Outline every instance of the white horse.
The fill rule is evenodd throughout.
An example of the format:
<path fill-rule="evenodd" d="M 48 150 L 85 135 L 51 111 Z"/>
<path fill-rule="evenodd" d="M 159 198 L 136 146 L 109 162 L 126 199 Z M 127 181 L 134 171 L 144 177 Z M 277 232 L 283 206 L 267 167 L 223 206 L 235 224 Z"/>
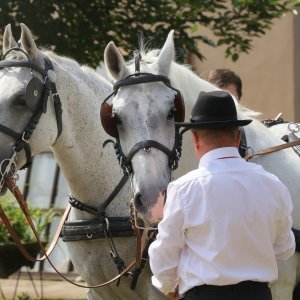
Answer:
<path fill-rule="evenodd" d="M 112 110 L 125 156 L 135 144 L 145 139 L 158 141 L 170 149 L 174 146 L 174 131 L 169 124 L 169 116 L 174 108 L 174 91 L 162 82 L 146 83 L 134 83 L 121 86 L 112 100 Z M 162 210 L 164 202 L 164 191 L 169 181 L 166 155 L 157 149 L 141 152 L 132 157 L 132 166 L 135 177 L 133 184 L 136 208 L 142 211 L 150 223 L 158 221 L 162 216 Z M 159 55 L 154 51 L 142 54 L 139 68 L 141 72 L 167 76 L 171 82 L 171 86 L 181 91 L 185 100 L 186 109 L 189 113 L 200 91 L 210 91 L 218 88 L 196 76 L 188 67 L 173 62 L 174 53 L 173 32 L 170 33 Z M 300 160 L 291 148 L 266 155 L 253 157 L 252 161 L 262 165 L 267 170 L 277 175 L 287 186 L 292 196 L 294 205 L 293 220 L 293 227 L 300 230 L 300 203 L 299 199 L 300 189 L 298 182 L 300 175 Z M 272 283 L 272 289 L 273 299 L 282 300 L 291 300 L 294 286 L 299 275 L 299 254 L 297 253 L 287 261 L 279 262 L 279 279 L 276 283 Z M 121 55 L 114 44 L 110 42 L 105 52 L 105 61 L 110 74 L 116 81 L 126 82 L 130 74 L 138 73 L 136 65 L 133 61 L 127 66 Z M 255 151 L 263 149 L 283 143 L 284 142 L 274 135 L 259 121 L 255 119 L 245 130 L 248 146 Z M 183 149 L 183 157 L 180 162 L 180 173 L 196 168 L 197 164 L 190 156 L 193 156 L 192 143 L 187 133 Z M 238 114 L 241 119 L 253 118 L 258 114 L 243 107 L 236 102 Z"/>
<path fill-rule="evenodd" d="M 103 148 L 103 142 L 109 137 L 102 128 L 99 116 L 99 110 L 101 102 L 112 90 L 112 85 L 93 70 L 65 57 L 60 57 L 52 52 L 38 49 L 30 31 L 25 25 L 21 24 L 20 50 L 13 50 L 9 52 L 1 63 L 14 62 L 18 64 L 22 62 L 30 62 L 44 70 L 45 66 L 45 57 L 51 60 L 54 71 L 47 74 L 51 80 L 55 81 L 57 91 L 62 103 L 62 130 L 59 135 L 59 115 L 55 111 L 54 104 L 55 95 L 51 95 L 46 103 L 46 112 L 42 114 L 29 140 L 32 156 L 51 149 L 65 177 L 72 196 L 90 206 L 99 207 L 111 193 L 122 177 L 122 171 L 119 166 L 113 150 L 109 145 Z M 0 119 L 1 129 L 0 158 L 2 173 L 8 159 L 13 155 L 16 142 L 16 138 L 4 132 L 3 127 L 7 128 L 19 134 L 25 129 L 38 104 L 35 100 L 43 89 L 41 81 L 47 81 L 36 68 L 23 67 L 19 66 L 12 67 L 0 67 Z M 105 238 L 82 241 L 75 241 L 67 242 L 67 247 L 73 264 L 83 279 L 90 285 L 95 285 L 109 280 L 119 273 L 117 268 L 110 256 L 110 249 Z M 146 266 L 141 275 L 135 290 L 130 289 L 131 278 L 123 276 L 118 287 L 114 283 L 101 288 L 93 289 L 88 289 L 87 296 L 89 300 L 106 299 L 131 299 L 135 300 L 146 299 L 165 299 L 162 295 L 151 286 L 149 266 Z M 106 209 L 107 216 L 129 217 L 129 203 L 132 196 L 130 185 L 126 184 L 122 190 Z M 127 266 L 135 257 L 135 237 L 118 237 L 113 239 L 118 252 Z M 3 38 L 3 54 L 13 48 L 19 47 L 12 35 L 11 26 L 7 25 Z M 96 219 L 92 214 L 73 208 L 70 214 L 69 220 L 81 220 Z M 16 152 L 16 168 L 20 169 L 27 161 L 25 151 Z"/>
<path fill-rule="evenodd" d="M 119 81 L 119 87 L 112 100 L 112 118 L 107 118 L 108 125 L 106 129 L 116 124 L 121 148 L 125 156 L 130 157 L 129 164 L 133 171 L 131 178 L 133 194 L 128 184 L 112 202 L 107 209 L 107 216 L 127 216 L 129 212 L 129 200 L 133 196 L 139 216 L 143 218 L 146 225 L 154 224 L 161 218 L 165 189 L 171 178 L 170 166 L 172 163 L 168 150 L 173 150 L 175 142 L 174 115 L 181 109 L 174 97 L 177 93 L 172 87 L 181 90 L 186 102 L 186 110 L 189 112 L 200 90 L 208 91 L 216 88 L 195 75 L 186 67 L 173 62 L 174 50 L 172 31 L 159 55 L 155 52 L 143 53 L 139 65 L 140 71 L 168 77 L 171 81 L 170 87 L 163 76 L 160 81 L 133 84 L 127 86 L 120 84 L 120 80 L 137 71 L 132 61 L 127 66 L 114 44 L 110 43 L 105 52 L 105 59 L 108 70 L 114 79 Z M 22 24 L 21 49 L 28 53 L 30 60 L 44 69 L 44 58 L 48 57 L 52 62 L 56 78 L 56 87 L 62 101 L 62 131 L 58 138 L 58 127 L 56 114 L 52 101 L 47 101 L 47 111 L 41 117 L 29 141 L 33 155 L 51 148 L 64 174 L 73 196 L 88 205 L 95 206 L 101 205 L 123 175 L 109 146 L 103 149 L 102 144 L 108 137 L 99 124 L 99 109 L 101 100 L 112 91 L 112 85 L 89 68 L 81 67 L 74 61 L 58 56 L 51 52 L 37 49 L 29 29 Z M 35 107 L 29 103 L 24 90 L 34 75 L 40 77 L 33 69 L 31 73 L 26 67 L 3 68 L 0 72 L 0 124 L 19 133 L 24 129 Z M 72 262 L 79 273 L 90 286 L 110 279 L 116 272 L 116 267 L 109 256 L 109 250 L 106 239 L 96 239 L 88 241 L 75 241 L 67 243 Z M 162 295 L 151 286 L 149 266 L 147 264 L 140 277 L 135 291 L 130 289 L 131 278 L 123 277 L 118 288 L 114 284 L 101 288 L 88 290 L 88 299 L 165 299 Z M 297 171 L 297 160 L 289 150 L 259 158 L 267 169 L 277 174 L 289 187 L 294 197 L 297 191 L 296 179 Z M 279 140 L 272 136 L 259 122 L 255 121 L 246 131 L 249 146 L 256 149 L 277 144 Z M 289 261 L 292 265 L 283 276 L 282 286 L 277 290 L 285 295 L 275 294 L 278 299 L 290 300 L 292 287 L 295 281 L 297 261 L 296 256 Z M 133 259 L 135 251 L 135 238 L 113 238 L 120 255 L 126 263 Z M 187 134 L 178 175 L 196 167 L 197 163 L 190 158 L 193 156 L 191 143 Z M 14 138 L 1 133 L 0 162 L 11 157 L 15 143 Z M 8 26 L 5 31 L 3 41 L 3 53 L 17 45 Z M 69 219 L 74 220 L 90 219 L 95 218 L 90 214 L 73 208 Z M 6 58 L 17 62 L 27 60 L 24 54 L 19 51 L 11 51 Z M 25 151 L 17 152 L 16 164 L 19 169 L 26 161 Z M 247 115 L 251 113 L 238 107 L 240 115 Z M 295 221 L 299 211 L 295 200 Z M 134 146 L 138 145 L 134 152 L 129 153 Z M 142 144 L 144 140 L 156 142 Z M 285 165 L 280 170 L 280 163 Z"/>

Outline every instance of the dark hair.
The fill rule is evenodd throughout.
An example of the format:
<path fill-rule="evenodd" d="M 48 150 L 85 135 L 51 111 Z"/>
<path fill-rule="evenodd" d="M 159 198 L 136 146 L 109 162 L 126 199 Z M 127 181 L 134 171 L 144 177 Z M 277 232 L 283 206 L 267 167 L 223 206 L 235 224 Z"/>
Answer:
<path fill-rule="evenodd" d="M 212 83 L 220 88 L 226 88 L 228 85 L 233 84 L 235 85 L 239 100 L 242 96 L 242 82 L 240 77 L 230 69 L 217 69 L 210 71 L 210 72 L 208 76 L 208 81 Z"/>

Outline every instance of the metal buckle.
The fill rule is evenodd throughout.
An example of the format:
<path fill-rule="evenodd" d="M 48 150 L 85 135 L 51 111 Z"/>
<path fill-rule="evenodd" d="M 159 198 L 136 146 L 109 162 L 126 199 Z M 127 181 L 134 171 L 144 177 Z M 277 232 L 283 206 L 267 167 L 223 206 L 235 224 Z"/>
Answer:
<path fill-rule="evenodd" d="M 22 141 L 28 144 L 29 143 L 29 139 L 25 139 L 25 134 L 27 133 L 24 131 L 22 135 Z"/>
<path fill-rule="evenodd" d="M 14 152 L 11 158 L 4 159 L 0 164 L 0 173 L 1 177 L 0 184 L 0 191 L 1 191 L 3 187 L 5 182 L 6 176 L 7 175 L 12 171 L 11 177 L 13 177 L 15 175 L 16 171 L 16 158 L 17 154 L 14 148 Z M 2 166 L 4 162 L 5 162 L 8 161 L 8 163 L 4 171 L 2 173 Z"/>
<path fill-rule="evenodd" d="M 300 126 L 296 123 L 292 122 L 288 124 L 288 128 L 291 133 L 298 133 L 300 130 Z"/>
<path fill-rule="evenodd" d="M 252 147 L 247 147 L 246 150 L 246 155 L 244 155 L 248 157 L 248 160 L 253 157 L 254 153 L 254 151 Z"/>

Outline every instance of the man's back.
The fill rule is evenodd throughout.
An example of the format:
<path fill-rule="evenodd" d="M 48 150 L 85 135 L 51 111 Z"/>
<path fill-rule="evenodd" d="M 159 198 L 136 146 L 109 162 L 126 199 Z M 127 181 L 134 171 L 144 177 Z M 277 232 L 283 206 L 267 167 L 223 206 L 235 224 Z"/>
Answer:
<path fill-rule="evenodd" d="M 182 250 L 182 258 L 179 265 L 179 272 L 182 278 L 189 278 L 189 285 L 193 286 L 202 284 L 225 285 L 247 280 L 262 281 L 268 282 L 277 279 L 277 266 L 275 257 L 284 259 L 290 256 L 294 249 L 294 245 L 290 241 L 290 236 L 281 236 L 279 231 L 288 232 L 283 226 L 290 225 L 287 221 L 292 209 L 292 204 L 286 187 L 273 175 L 263 170 L 261 166 L 244 161 L 238 154 L 237 148 L 221 148 L 212 151 L 203 156 L 198 169 L 191 172 L 170 184 L 167 195 L 171 195 L 172 203 L 166 203 L 171 206 L 178 205 L 182 208 L 184 216 L 183 226 L 187 247 Z M 203 272 L 204 276 L 198 276 Z M 174 201 L 180 202 L 176 205 Z"/>

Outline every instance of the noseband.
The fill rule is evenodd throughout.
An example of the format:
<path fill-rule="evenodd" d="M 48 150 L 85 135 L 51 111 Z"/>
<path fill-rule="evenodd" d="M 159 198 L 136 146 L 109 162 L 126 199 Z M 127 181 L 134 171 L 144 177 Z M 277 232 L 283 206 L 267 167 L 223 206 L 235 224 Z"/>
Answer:
<path fill-rule="evenodd" d="M 31 100 L 35 98 L 38 100 L 33 114 L 22 133 L 19 133 L 1 124 L 0 125 L 0 132 L 1 132 L 15 139 L 15 143 L 13 147 L 14 155 L 24 149 L 26 154 L 27 162 L 22 168 L 24 168 L 30 165 L 32 157 L 29 142 L 33 132 L 37 125 L 43 113 L 46 113 L 47 109 L 47 101 L 51 92 L 52 94 L 56 117 L 57 129 L 57 138 L 59 137 L 62 131 L 62 112 L 61 101 L 56 89 L 55 80 L 55 75 L 52 63 L 50 59 L 44 56 L 45 69 L 43 69 L 36 64 L 32 62 L 28 54 L 23 50 L 17 47 L 8 50 L 4 55 L 2 61 L 0 61 L 0 70 L 6 68 L 15 68 L 13 67 L 27 68 L 40 74 L 43 80 L 43 82 L 37 77 L 32 74 L 33 76 L 27 85 L 26 92 L 26 100 Z M 26 55 L 27 60 L 17 61 L 9 60 L 5 60 L 5 57 L 12 51 L 19 51 Z"/>
<path fill-rule="evenodd" d="M 178 162 L 181 156 L 182 146 L 182 136 L 179 132 L 178 128 L 175 125 L 175 138 L 174 145 L 172 150 L 168 149 L 165 145 L 153 140 L 144 140 L 135 144 L 126 157 L 122 149 L 116 125 L 112 119 L 112 106 L 107 103 L 109 99 L 117 94 L 119 88 L 126 86 L 144 83 L 158 82 L 162 82 L 169 88 L 175 91 L 176 95 L 174 100 L 175 110 L 175 121 L 184 121 L 184 103 L 182 95 L 176 88 L 172 87 L 169 78 L 165 76 L 148 73 L 140 73 L 140 61 L 141 57 L 139 52 L 137 50 L 134 54 L 135 66 L 135 73 L 114 83 L 113 88 L 113 92 L 104 99 L 101 106 L 100 113 L 101 122 L 103 127 L 108 134 L 116 138 L 116 142 L 110 139 L 104 142 L 103 146 L 110 142 L 114 144 L 115 151 L 120 165 L 124 172 L 124 174 L 128 175 L 132 173 L 132 166 L 131 162 L 133 157 L 138 151 L 142 149 L 146 152 L 150 152 L 151 148 L 155 148 L 165 153 L 169 160 L 169 165 L 170 169 L 175 170 L 178 166 Z"/>

